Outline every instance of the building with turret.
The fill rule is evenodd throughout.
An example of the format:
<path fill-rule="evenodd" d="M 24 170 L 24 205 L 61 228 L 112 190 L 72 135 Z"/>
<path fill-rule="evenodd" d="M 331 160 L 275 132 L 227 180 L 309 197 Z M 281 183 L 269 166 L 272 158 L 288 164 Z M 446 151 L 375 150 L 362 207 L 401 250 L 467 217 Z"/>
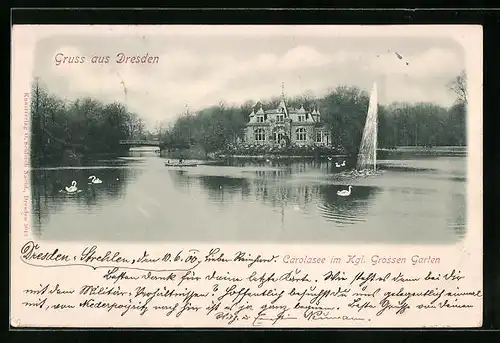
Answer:
<path fill-rule="evenodd" d="M 249 116 L 250 118 L 245 129 L 245 143 L 275 146 L 287 146 L 291 145 L 306 146 L 331 146 L 331 134 L 329 129 L 321 120 L 321 114 L 317 106 L 307 110 L 302 106 L 299 108 L 289 108 L 286 104 L 284 93 L 282 88 L 281 100 L 277 108 L 269 109 L 264 109 L 260 104 L 258 108 L 254 108 Z"/>

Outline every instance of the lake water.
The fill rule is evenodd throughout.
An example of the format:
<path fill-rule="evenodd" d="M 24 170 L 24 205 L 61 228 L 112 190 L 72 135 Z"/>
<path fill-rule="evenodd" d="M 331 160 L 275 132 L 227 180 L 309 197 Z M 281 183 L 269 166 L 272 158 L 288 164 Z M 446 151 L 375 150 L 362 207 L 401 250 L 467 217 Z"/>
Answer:
<path fill-rule="evenodd" d="M 335 167 L 342 159 L 318 162 L 310 161 L 296 162 L 236 161 L 182 168 L 164 166 L 165 159 L 156 156 L 130 157 L 93 161 L 86 166 L 37 169 L 32 171 L 32 230 L 40 240 L 91 241 L 102 240 L 120 242 L 155 241 L 173 242 L 188 241 L 209 242 L 316 243 L 365 243 L 452 244 L 462 239 L 466 233 L 466 156 L 417 156 L 409 152 L 395 154 L 379 161 L 380 175 L 353 179 L 341 177 L 339 172 L 353 168 L 348 160 L 346 167 Z M 83 191 L 75 195 L 59 193 L 66 186 L 70 186 L 72 180 L 77 181 L 77 187 Z M 337 195 L 337 191 L 346 189 L 352 184 L 351 196 L 343 197 Z M 94 175 L 102 180 L 102 184 L 88 185 L 89 175 Z"/>

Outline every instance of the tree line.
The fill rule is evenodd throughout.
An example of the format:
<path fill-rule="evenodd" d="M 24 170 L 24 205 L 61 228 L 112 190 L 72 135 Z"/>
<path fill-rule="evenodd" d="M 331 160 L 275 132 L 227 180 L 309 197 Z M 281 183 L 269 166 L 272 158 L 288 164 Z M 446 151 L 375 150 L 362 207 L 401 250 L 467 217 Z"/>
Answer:
<path fill-rule="evenodd" d="M 449 83 L 449 89 L 457 94 L 456 103 L 448 108 L 432 103 L 394 103 L 386 106 L 378 105 L 378 140 L 379 148 L 389 148 L 399 146 L 462 146 L 466 144 L 466 115 L 467 93 L 465 72 Z M 276 97 L 260 102 L 248 101 L 238 106 L 229 106 L 222 102 L 217 105 L 205 108 L 195 113 L 185 113 L 169 126 L 161 126 L 157 129 L 160 139 L 167 148 L 181 148 L 196 145 L 200 146 L 207 152 L 214 152 L 222 150 L 237 137 L 242 137 L 244 128 L 249 119 L 249 115 L 254 107 L 258 108 L 262 105 L 264 109 L 277 108 L 280 98 Z M 333 145 L 340 146 L 349 153 L 356 153 L 362 137 L 369 101 L 369 94 L 357 87 L 341 86 L 329 92 L 325 97 L 316 98 L 309 93 L 287 99 L 287 106 L 298 108 L 302 105 L 307 109 L 317 106 L 321 113 L 321 117 L 331 131 Z"/>
<path fill-rule="evenodd" d="M 146 130 L 144 121 L 120 102 L 106 103 L 87 97 L 68 102 L 51 93 L 36 79 L 31 91 L 31 157 L 32 165 L 43 165 L 60 162 L 69 154 L 78 154 L 115 153 L 121 151 L 120 140 L 137 139 L 159 139 L 163 148 L 172 149 L 196 146 L 208 153 L 220 151 L 243 136 L 243 131 L 253 108 L 261 106 L 265 109 L 276 108 L 281 98 L 275 97 L 259 102 L 247 101 L 239 105 L 228 105 L 223 102 L 193 113 L 186 112 L 174 122 L 168 125 L 159 124 L 152 130 Z M 394 103 L 387 106 L 379 105 L 379 118 L 378 137 L 379 147 L 384 148 L 413 145 L 418 146 L 453 146 L 466 144 L 466 119 L 467 91 L 465 74 L 463 73 L 449 84 L 449 88 L 457 94 L 457 102 L 449 108 L 429 103 Z M 340 86 L 333 90 L 323 97 L 317 98 L 308 93 L 287 99 L 287 106 L 298 108 L 302 105 L 307 109 L 317 106 L 321 113 L 322 120 L 329 127 L 333 144 L 341 147 L 349 153 L 356 153 L 360 143 L 368 108 L 369 94 L 356 87 Z"/>
<path fill-rule="evenodd" d="M 119 144 L 119 140 L 136 139 L 143 139 L 147 134 L 144 122 L 136 113 L 131 112 L 120 102 L 104 103 L 89 97 L 78 99 L 74 101 L 67 101 L 53 94 L 49 93 L 39 80 L 34 80 L 31 92 L 30 106 L 31 126 L 31 164 L 35 166 L 57 163 L 70 156 L 103 153 L 116 153 L 122 149 Z"/>

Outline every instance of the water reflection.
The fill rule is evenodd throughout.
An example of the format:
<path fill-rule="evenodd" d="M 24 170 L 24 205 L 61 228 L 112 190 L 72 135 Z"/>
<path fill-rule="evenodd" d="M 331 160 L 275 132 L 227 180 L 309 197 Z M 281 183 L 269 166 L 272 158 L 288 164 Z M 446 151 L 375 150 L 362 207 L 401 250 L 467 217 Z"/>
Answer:
<path fill-rule="evenodd" d="M 33 223 L 33 231 L 36 236 L 40 236 L 42 227 L 49 222 L 51 213 L 57 213 L 64 212 L 64 207 L 69 206 L 74 206 L 86 213 L 95 213 L 100 211 L 103 206 L 109 205 L 110 202 L 123 200 L 127 191 L 127 185 L 137 178 L 142 171 L 141 169 L 119 168 L 112 166 L 104 168 L 95 168 L 91 166 L 76 168 L 61 168 L 33 169 L 30 176 L 31 180 Z M 71 194 L 61 192 L 65 187 L 70 185 L 74 179 L 77 183 L 77 188 L 82 192 Z M 88 178 L 92 175 L 97 175 L 102 180 L 102 184 L 90 184 Z"/>
<path fill-rule="evenodd" d="M 231 178 L 220 176 L 202 176 L 198 178 L 200 184 L 207 192 L 207 196 L 213 203 L 224 204 L 233 200 L 236 195 L 241 195 L 241 199 L 245 200 L 248 197 L 250 188 L 248 180 L 241 178 Z"/>
<path fill-rule="evenodd" d="M 346 169 L 336 167 L 337 160 L 319 162 L 311 161 L 227 161 L 218 164 L 202 165 L 195 168 L 169 168 L 164 165 L 165 160 L 157 157 L 147 158 L 130 156 L 125 158 L 95 160 L 83 166 L 39 169 L 32 171 L 33 232 L 42 239 L 64 240 L 120 240 L 135 241 L 165 240 L 169 241 L 312 242 L 452 243 L 465 236 L 466 172 L 464 159 L 457 158 L 390 160 L 381 161 L 380 168 L 385 171 L 377 177 L 343 179 L 340 173 Z M 75 195 L 62 194 L 58 191 L 69 185 L 73 179 L 84 192 Z M 336 192 L 349 186 L 353 186 L 351 196 L 339 197 Z M 104 183 L 97 185 L 87 185 L 89 175 L 98 176 Z"/>
<path fill-rule="evenodd" d="M 223 208 L 228 208 L 235 205 L 234 201 L 236 197 L 246 201 L 257 202 L 268 206 L 273 210 L 283 211 L 287 209 L 294 211 L 301 211 L 307 214 L 315 214 L 316 208 L 321 216 L 326 220 L 335 222 L 343 226 L 364 221 L 371 201 L 376 195 L 377 191 L 375 187 L 362 186 L 358 187 L 347 197 L 339 197 L 336 192 L 345 188 L 340 185 L 296 184 L 289 182 L 285 179 L 291 175 L 290 170 L 283 170 L 262 170 L 253 172 L 254 178 L 237 178 L 222 176 L 192 176 L 184 172 L 171 173 L 173 179 L 176 184 L 185 187 L 191 187 L 196 181 L 205 194 L 206 198 L 212 203 L 216 203 Z M 297 170 L 304 172 L 302 167 Z M 316 203 L 316 207 L 311 205 Z"/>
<path fill-rule="evenodd" d="M 193 184 L 194 180 L 191 178 L 186 176 L 186 171 L 184 170 L 168 170 L 168 172 L 173 181 L 174 185 L 177 189 L 188 188 L 189 190 Z"/>
<path fill-rule="evenodd" d="M 221 163 L 220 165 L 234 167 L 239 167 L 246 168 L 244 167 L 259 168 L 278 168 L 287 171 L 292 174 L 304 174 L 313 171 L 317 173 L 334 174 L 340 173 L 340 172 L 354 168 L 356 160 L 343 158 L 333 158 L 330 160 L 309 160 L 295 161 L 283 159 L 273 160 L 247 160 L 229 159 Z"/>
<path fill-rule="evenodd" d="M 466 199 L 465 194 L 456 193 L 450 195 L 451 199 L 449 203 L 449 213 L 453 213 L 453 217 L 448 222 L 448 228 L 455 234 L 460 238 L 464 238 L 466 234 L 466 215 L 467 211 L 466 206 Z"/>
<path fill-rule="evenodd" d="M 363 186 L 354 188 L 351 192 L 351 195 L 347 197 L 340 197 L 337 195 L 337 191 L 345 188 L 334 185 L 319 186 L 319 193 L 322 197 L 322 201 L 318 205 L 319 212 L 326 220 L 335 222 L 341 226 L 345 226 L 354 224 L 358 222 L 364 222 L 368 213 L 368 209 L 371 205 L 370 203 L 376 195 L 378 190 L 374 187 Z"/>

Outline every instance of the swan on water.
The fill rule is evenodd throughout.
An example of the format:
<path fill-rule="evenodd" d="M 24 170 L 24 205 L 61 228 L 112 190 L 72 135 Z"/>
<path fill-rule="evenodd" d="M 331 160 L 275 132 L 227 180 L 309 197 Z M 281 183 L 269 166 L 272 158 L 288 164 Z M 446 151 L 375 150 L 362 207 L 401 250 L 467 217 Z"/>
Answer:
<path fill-rule="evenodd" d="M 342 166 L 337 162 L 335 162 L 335 166 L 338 168 Z"/>
<path fill-rule="evenodd" d="M 330 161 L 332 161 L 333 158 L 332 157 L 328 157 L 326 158 Z"/>
<path fill-rule="evenodd" d="M 101 184 L 102 182 L 103 181 L 98 178 L 95 177 L 97 176 L 92 175 L 88 178 L 90 181 L 90 183 L 97 184 Z"/>
<path fill-rule="evenodd" d="M 348 190 L 345 190 L 337 191 L 337 195 L 342 196 L 349 196 L 351 193 L 352 186 L 350 185 L 349 184 Z"/>
<path fill-rule="evenodd" d="M 74 180 L 73 180 L 70 187 L 65 187 L 66 192 L 70 193 L 74 193 L 78 190 L 76 186 L 77 184 L 78 183 Z"/>
<path fill-rule="evenodd" d="M 341 165 L 341 166 L 345 166 L 346 165 L 346 161 L 344 160 Z"/>

